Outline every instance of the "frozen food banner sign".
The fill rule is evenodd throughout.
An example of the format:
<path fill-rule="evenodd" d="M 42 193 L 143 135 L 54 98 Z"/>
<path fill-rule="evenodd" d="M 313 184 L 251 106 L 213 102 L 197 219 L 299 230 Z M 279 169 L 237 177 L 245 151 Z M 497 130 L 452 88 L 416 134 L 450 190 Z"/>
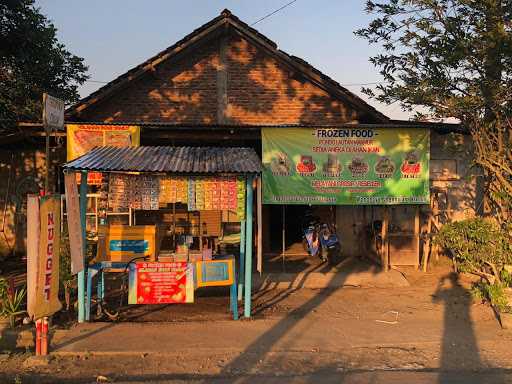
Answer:
<path fill-rule="evenodd" d="M 268 204 L 352 205 L 425 204 L 429 203 L 429 159 L 430 133 L 428 128 L 355 128 L 262 128 L 263 177 L 263 203 Z"/>

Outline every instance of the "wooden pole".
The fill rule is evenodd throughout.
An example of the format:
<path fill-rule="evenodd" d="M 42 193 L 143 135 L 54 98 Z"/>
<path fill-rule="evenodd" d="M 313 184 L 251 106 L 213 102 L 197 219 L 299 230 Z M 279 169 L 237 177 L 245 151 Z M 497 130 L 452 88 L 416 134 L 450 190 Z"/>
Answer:
<path fill-rule="evenodd" d="M 244 305 L 244 315 L 247 319 L 251 317 L 251 305 L 252 283 L 252 250 L 253 230 L 252 226 L 253 222 L 253 177 L 248 175 L 246 182 L 246 247 L 245 270 L 245 287 L 244 296 L 245 300 Z"/>
<path fill-rule="evenodd" d="M 432 224 L 432 214 L 433 213 L 429 212 L 427 226 L 427 232 L 425 238 L 425 240 L 423 250 L 423 260 L 422 262 L 423 272 L 427 272 L 427 268 L 429 259 L 429 253 L 430 255 L 432 236 L 431 238 Z"/>
<path fill-rule="evenodd" d="M 385 205 L 384 210 L 384 214 L 381 232 L 382 230 L 382 255 L 381 259 L 383 270 L 387 272 L 389 269 L 389 262 L 390 258 L 389 253 L 388 234 L 389 218 L 389 207 Z"/>
<path fill-rule="evenodd" d="M 80 194 L 80 208 L 81 226 L 82 243 L 84 259 L 86 255 L 86 247 L 87 243 L 86 224 L 87 198 L 87 171 L 81 171 Z M 80 323 L 85 321 L 85 281 L 87 269 L 87 264 L 84 260 L 84 269 L 78 273 L 78 322 Z"/>
<path fill-rule="evenodd" d="M 239 279 L 238 300 L 242 300 L 245 287 L 245 252 L 246 246 L 245 242 L 246 232 L 246 217 L 241 221 L 240 232 L 240 258 L 239 275 Z M 244 204 L 246 197 L 247 193 L 244 187 Z"/>
<path fill-rule="evenodd" d="M 47 93 L 43 93 L 43 121 L 45 133 L 45 163 L 46 167 L 45 178 L 45 184 L 44 191 L 45 189 L 45 194 L 49 194 L 49 186 L 50 152 L 50 128 L 45 118 L 46 114 L 45 112 L 46 106 Z"/>
<path fill-rule="evenodd" d="M 263 252 L 262 245 L 262 188 L 261 177 L 257 177 L 257 270 L 261 275 L 262 271 L 262 257 Z"/>
<path fill-rule="evenodd" d="M 245 270 L 245 241 L 246 221 L 241 219 L 240 240 L 240 259 L 239 274 L 239 278 L 238 285 L 239 283 L 238 295 L 238 299 L 242 301 L 245 278 L 244 280 Z"/>
<path fill-rule="evenodd" d="M 420 253 L 420 209 L 418 205 L 417 205 L 415 209 L 415 223 L 414 227 L 415 235 L 415 243 L 417 252 L 416 261 L 416 269 L 419 269 Z"/>
<path fill-rule="evenodd" d="M 286 210 L 285 212 L 286 207 L 284 204 L 282 207 L 282 269 L 284 273 L 285 271 L 285 254 L 286 242 L 285 244 L 286 236 L 285 232 L 286 214 Z"/>

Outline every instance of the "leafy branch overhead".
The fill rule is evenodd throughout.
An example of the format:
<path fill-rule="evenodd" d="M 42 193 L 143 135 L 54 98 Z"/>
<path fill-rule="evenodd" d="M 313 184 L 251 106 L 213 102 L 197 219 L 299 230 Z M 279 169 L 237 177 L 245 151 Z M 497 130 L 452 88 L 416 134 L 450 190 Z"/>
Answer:
<path fill-rule="evenodd" d="M 0 120 L 41 120 L 41 103 L 43 91 L 65 100 L 69 104 L 75 102 L 79 99 L 78 86 L 89 78 L 86 74 L 87 68 L 82 58 L 72 54 L 58 41 L 54 25 L 34 6 L 34 0 L 7 0 L 0 3 Z"/>
<path fill-rule="evenodd" d="M 427 113 L 417 113 L 417 119 L 433 118 L 438 119 L 456 117 L 471 132 L 475 147 L 475 163 L 484 171 L 489 208 L 498 213 L 500 220 L 510 214 L 512 190 L 512 121 L 511 117 L 512 85 L 512 0 L 481 0 L 477 1 L 457 0 L 385 0 L 379 1 L 366 1 L 366 11 L 376 16 L 367 27 L 357 30 L 355 34 L 381 47 L 379 53 L 369 59 L 379 69 L 385 81 L 375 89 L 363 89 L 365 93 L 384 103 L 400 103 L 402 107 L 411 111 L 420 106 L 426 109 Z"/>

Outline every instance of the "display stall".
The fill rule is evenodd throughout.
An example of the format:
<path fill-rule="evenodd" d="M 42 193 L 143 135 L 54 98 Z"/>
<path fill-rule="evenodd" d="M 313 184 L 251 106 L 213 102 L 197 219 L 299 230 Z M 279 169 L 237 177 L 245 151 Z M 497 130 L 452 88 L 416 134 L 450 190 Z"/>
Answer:
<path fill-rule="evenodd" d="M 97 274 L 97 295 L 101 300 L 105 293 L 103 270 L 129 270 L 128 304 L 193 303 L 194 290 L 201 287 L 230 286 L 230 305 L 234 318 L 238 318 L 238 297 L 244 297 L 244 317 L 251 317 L 251 288 L 253 236 L 253 188 L 261 171 L 261 163 L 253 148 L 180 147 L 98 147 L 63 166 L 66 174 L 80 173 L 80 203 L 66 208 L 68 213 L 74 209 L 81 218 L 81 257 L 85 256 L 87 202 L 87 173 L 102 172 L 102 183 L 98 192 L 98 214 L 97 251 L 92 261 L 88 262 L 78 276 L 79 322 L 89 320 L 94 278 Z M 129 213 L 128 225 L 113 219 L 124 213 Z M 239 247 L 233 252 L 237 239 Z M 67 183 L 66 188 L 77 188 Z M 66 189 L 66 194 L 74 192 Z"/>

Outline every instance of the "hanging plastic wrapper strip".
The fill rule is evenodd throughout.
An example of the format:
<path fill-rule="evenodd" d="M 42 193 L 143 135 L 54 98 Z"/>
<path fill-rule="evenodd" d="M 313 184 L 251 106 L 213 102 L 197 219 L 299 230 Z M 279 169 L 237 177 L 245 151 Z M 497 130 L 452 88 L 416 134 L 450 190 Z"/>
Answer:
<path fill-rule="evenodd" d="M 109 208 L 115 212 L 127 211 L 129 209 L 156 210 L 160 207 L 164 207 L 169 203 L 179 203 L 188 204 L 188 211 L 205 210 L 236 210 L 239 218 L 243 218 L 245 209 L 245 182 L 244 178 L 228 177 L 207 178 L 201 177 L 171 177 L 165 176 L 161 177 L 149 175 L 132 175 L 112 174 L 109 179 Z"/>
<path fill-rule="evenodd" d="M 237 210 L 237 215 L 240 220 L 244 220 L 245 218 L 245 191 L 246 193 L 245 179 L 241 177 L 239 177 L 236 181 L 237 205 L 236 212 Z"/>
<path fill-rule="evenodd" d="M 109 209 L 113 212 L 126 212 L 130 208 L 134 209 L 155 210 L 159 209 L 159 182 L 158 177 L 151 175 L 133 175 L 111 174 L 109 178 L 108 198 L 109 202 Z"/>

